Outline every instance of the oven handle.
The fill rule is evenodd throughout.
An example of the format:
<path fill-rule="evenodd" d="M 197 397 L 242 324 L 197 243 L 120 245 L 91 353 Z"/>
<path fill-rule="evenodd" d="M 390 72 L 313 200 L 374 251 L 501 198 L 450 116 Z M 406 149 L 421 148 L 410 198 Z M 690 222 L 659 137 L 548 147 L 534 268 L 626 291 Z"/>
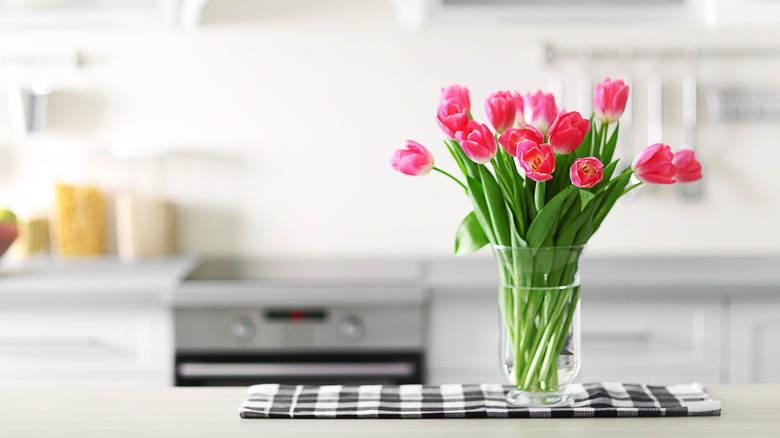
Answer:
<path fill-rule="evenodd" d="M 378 375 L 397 377 L 414 375 L 416 364 L 403 362 L 395 363 L 304 363 L 293 363 L 269 362 L 267 363 L 180 363 L 177 368 L 179 375 L 183 377 L 230 377 L 253 376 L 360 376 Z"/>

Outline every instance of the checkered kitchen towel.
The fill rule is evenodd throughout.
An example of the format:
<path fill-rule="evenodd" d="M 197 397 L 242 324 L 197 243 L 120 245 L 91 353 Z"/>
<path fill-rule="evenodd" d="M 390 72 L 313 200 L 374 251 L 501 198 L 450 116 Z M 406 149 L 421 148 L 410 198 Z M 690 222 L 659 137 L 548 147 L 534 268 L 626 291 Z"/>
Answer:
<path fill-rule="evenodd" d="M 499 384 L 474 384 L 470 385 L 452 384 L 436 386 L 412 385 L 338 385 L 316 386 L 267 384 L 250 386 L 239 410 L 241 418 L 458 418 L 601 417 L 719 416 L 721 412 L 720 401 L 712 399 L 701 384 L 697 383 L 667 386 L 615 383 L 570 384 L 569 389 L 575 397 L 572 406 L 545 408 L 508 407 L 505 397 L 510 388 Z"/>

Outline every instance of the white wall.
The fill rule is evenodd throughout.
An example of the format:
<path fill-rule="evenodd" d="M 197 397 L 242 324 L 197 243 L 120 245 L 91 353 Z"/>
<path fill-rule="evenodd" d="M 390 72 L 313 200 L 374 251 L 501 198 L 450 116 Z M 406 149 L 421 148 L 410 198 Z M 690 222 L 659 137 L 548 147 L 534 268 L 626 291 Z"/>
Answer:
<path fill-rule="evenodd" d="M 574 107 L 571 85 L 587 70 L 593 79 L 630 74 L 635 84 L 633 152 L 645 146 L 643 81 L 652 67 L 646 61 L 629 65 L 601 62 L 586 67 L 570 62 L 555 70 L 539 62 L 539 46 L 546 42 L 575 48 L 585 44 L 601 47 L 765 46 L 780 39 L 780 32 L 590 28 L 525 27 L 520 29 L 446 28 L 409 31 L 398 26 L 389 1 L 333 0 L 256 1 L 212 0 L 204 10 L 202 26 L 193 32 L 159 31 L 118 31 L 107 33 L 0 33 L 0 52 L 79 48 L 86 64 L 61 84 L 51 96 L 46 133 L 24 142 L 12 141 L 4 112 L 0 109 L 0 200 L 23 212 L 49 204 L 51 183 L 56 179 L 93 180 L 110 191 L 128 188 L 172 196 L 181 207 L 181 249 L 199 253 L 286 256 L 348 255 L 449 255 L 457 224 L 471 208 L 458 187 L 436 174 L 417 179 L 394 172 L 387 158 L 410 137 L 430 147 L 441 167 L 456 170 L 440 141 L 443 137 L 434 121 L 439 87 L 458 82 L 471 88 L 475 117 L 484 118 L 480 103 L 491 92 L 501 89 L 534 90 L 547 87 L 548 79 L 557 74 L 567 83 L 565 107 Z M 776 253 L 780 248 L 780 234 L 775 227 L 780 214 L 780 193 L 774 169 L 780 158 L 780 126 L 777 122 L 713 123 L 707 120 L 702 97 L 699 156 L 705 167 L 704 197 L 692 201 L 681 198 L 676 187 L 652 188 L 617 206 L 589 246 L 592 253 Z M 697 67 L 702 84 L 725 84 L 780 89 L 780 59 L 704 60 Z M 676 148 L 681 143 L 679 81 L 684 64 L 670 60 L 659 67 L 667 83 L 665 142 Z M 109 145 L 119 142 L 169 145 L 175 152 L 155 160 L 119 161 L 107 155 Z"/>

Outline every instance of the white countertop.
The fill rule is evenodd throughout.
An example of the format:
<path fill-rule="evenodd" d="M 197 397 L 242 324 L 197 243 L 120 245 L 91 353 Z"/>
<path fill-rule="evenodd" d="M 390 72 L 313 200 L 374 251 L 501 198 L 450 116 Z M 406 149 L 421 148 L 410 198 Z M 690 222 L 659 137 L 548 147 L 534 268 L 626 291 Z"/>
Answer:
<path fill-rule="evenodd" d="M 58 260 L 49 257 L 15 262 L 4 259 L 0 272 L 0 304 L 26 304 L 32 301 L 40 305 L 48 303 L 86 301 L 96 303 L 107 301 L 112 303 L 135 302 L 164 302 L 185 276 L 194 269 L 198 262 L 196 257 L 184 255 L 177 256 L 143 259 L 131 262 L 124 262 L 114 257 L 104 257 L 64 260 Z"/>
<path fill-rule="evenodd" d="M 246 388 L 93 389 L 5 389 L 0 392 L 0 436 L 9 437 L 151 437 L 275 437 L 452 437 L 548 437 L 662 437 L 666 438 L 703 436 L 743 438 L 777 436 L 780 430 L 780 385 L 722 385 L 708 387 L 709 394 L 722 401 L 722 417 L 658 418 L 544 419 L 529 419 L 339 420 L 241 419 L 236 412 Z"/>
<path fill-rule="evenodd" d="M 334 283 L 333 275 L 320 267 L 317 276 L 299 276 L 293 279 L 274 278 L 234 282 L 227 289 L 223 280 L 197 280 L 182 284 L 182 280 L 195 269 L 200 261 L 194 255 L 144 259 L 127 263 L 112 257 L 72 260 L 41 259 L 15 263 L 5 260 L 0 265 L 0 304 L 52 303 L 85 301 L 91 303 L 157 303 L 188 307 L 254 305 L 258 303 L 274 304 L 279 300 L 303 299 L 323 305 L 351 301 L 355 294 L 362 294 L 364 300 L 390 304 L 418 303 L 425 300 L 430 292 L 437 294 L 476 294 L 495 291 L 498 282 L 495 261 L 485 254 L 418 261 L 395 260 L 397 267 L 391 277 L 376 276 L 376 260 L 363 260 L 362 264 L 341 263 L 340 283 Z M 745 257 L 589 257 L 585 255 L 580 270 L 583 293 L 603 296 L 634 294 L 705 294 L 709 296 L 758 295 L 777 295 L 780 291 L 780 257 L 761 256 Z M 266 269 L 281 275 L 299 265 L 290 261 L 274 264 L 272 260 Z M 307 260 L 308 266 L 317 265 L 317 261 Z M 363 272 L 367 264 L 375 269 Z M 351 277 L 342 274 L 351 269 Z"/>
<path fill-rule="evenodd" d="M 585 253 L 581 262 L 579 273 L 584 294 L 618 295 L 651 293 L 656 294 L 702 293 L 708 295 L 763 294 L 780 294 L 780 256 L 742 256 L 728 257 L 718 256 L 590 257 Z M 433 260 L 429 262 L 426 277 L 428 286 L 435 290 L 445 290 L 455 292 L 468 292 L 488 289 L 492 291 L 499 285 L 496 264 L 492 256 L 475 255 Z"/>

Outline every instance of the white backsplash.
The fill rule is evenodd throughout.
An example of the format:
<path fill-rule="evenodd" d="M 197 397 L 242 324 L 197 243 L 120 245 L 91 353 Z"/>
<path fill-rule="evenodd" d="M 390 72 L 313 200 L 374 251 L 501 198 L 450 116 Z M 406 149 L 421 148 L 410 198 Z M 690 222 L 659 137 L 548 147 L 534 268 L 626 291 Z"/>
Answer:
<path fill-rule="evenodd" d="M 630 75 L 634 86 L 632 153 L 646 146 L 646 77 L 653 67 L 644 61 L 629 65 L 616 62 L 566 63 L 559 67 L 543 66 L 538 55 L 540 45 L 611 47 L 624 44 L 647 48 L 649 34 L 653 45 L 754 47 L 780 39 L 780 31 L 736 31 L 563 28 L 526 27 L 521 29 L 456 28 L 444 27 L 411 32 L 397 25 L 389 2 L 303 0 L 276 4 L 222 0 L 210 2 L 204 10 L 202 26 L 193 31 L 115 31 L 104 34 L 0 34 L 0 46 L 80 48 L 86 62 L 72 81 L 60 85 L 50 96 L 46 132 L 23 143 L 13 141 L 6 123 L 0 121 L 0 201 L 17 207 L 46 202 L 46 188 L 59 174 L 74 173 L 75 166 L 60 158 L 71 150 L 83 167 L 77 177 L 98 182 L 110 193 L 123 188 L 169 196 L 180 208 L 180 246 L 183 251 L 216 254 L 300 256 L 321 255 L 450 255 L 456 227 L 471 207 L 460 189 L 435 173 L 418 179 L 396 173 L 388 164 L 389 156 L 409 138 L 430 147 L 440 167 L 455 170 L 434 120 L 439 87 L 457 82 L 470 87 L 474 117 L 485 119 L 481 102 L 491 92 L 502 89 L 529 91 L 547 87 L 551 75 L 562 77 L 565 107 L 578 106 L 575 85 L 585 70 L 595 82 L 606 76 Z M 704 166 L 703 197 L 690 200 L 679 195 L 679 187 L 648 187 L 632 200 L 620 201 L 589 246 L 593 253 L 777 253 L 780 247 L 775 218 L 780 217 L 780 193 L 774 168 L 780 160 L 779 127 L 771 122 L 710 122 L 705 118 L 701 93 L 698 155 Z M 697 67 L 701 83 L 780 88 L 780 59 L 702 60 Z M 665 82 L 664 143 L 681 146 L 680 77 L 685 67 L 679 60 L 658 65 Z M 118 142 L 168 146 L 162 156 L 125 161 L 110 156 L 110 147 Z M 47 152 L 41 144 L 60 149 L 58 154 Z"/>

